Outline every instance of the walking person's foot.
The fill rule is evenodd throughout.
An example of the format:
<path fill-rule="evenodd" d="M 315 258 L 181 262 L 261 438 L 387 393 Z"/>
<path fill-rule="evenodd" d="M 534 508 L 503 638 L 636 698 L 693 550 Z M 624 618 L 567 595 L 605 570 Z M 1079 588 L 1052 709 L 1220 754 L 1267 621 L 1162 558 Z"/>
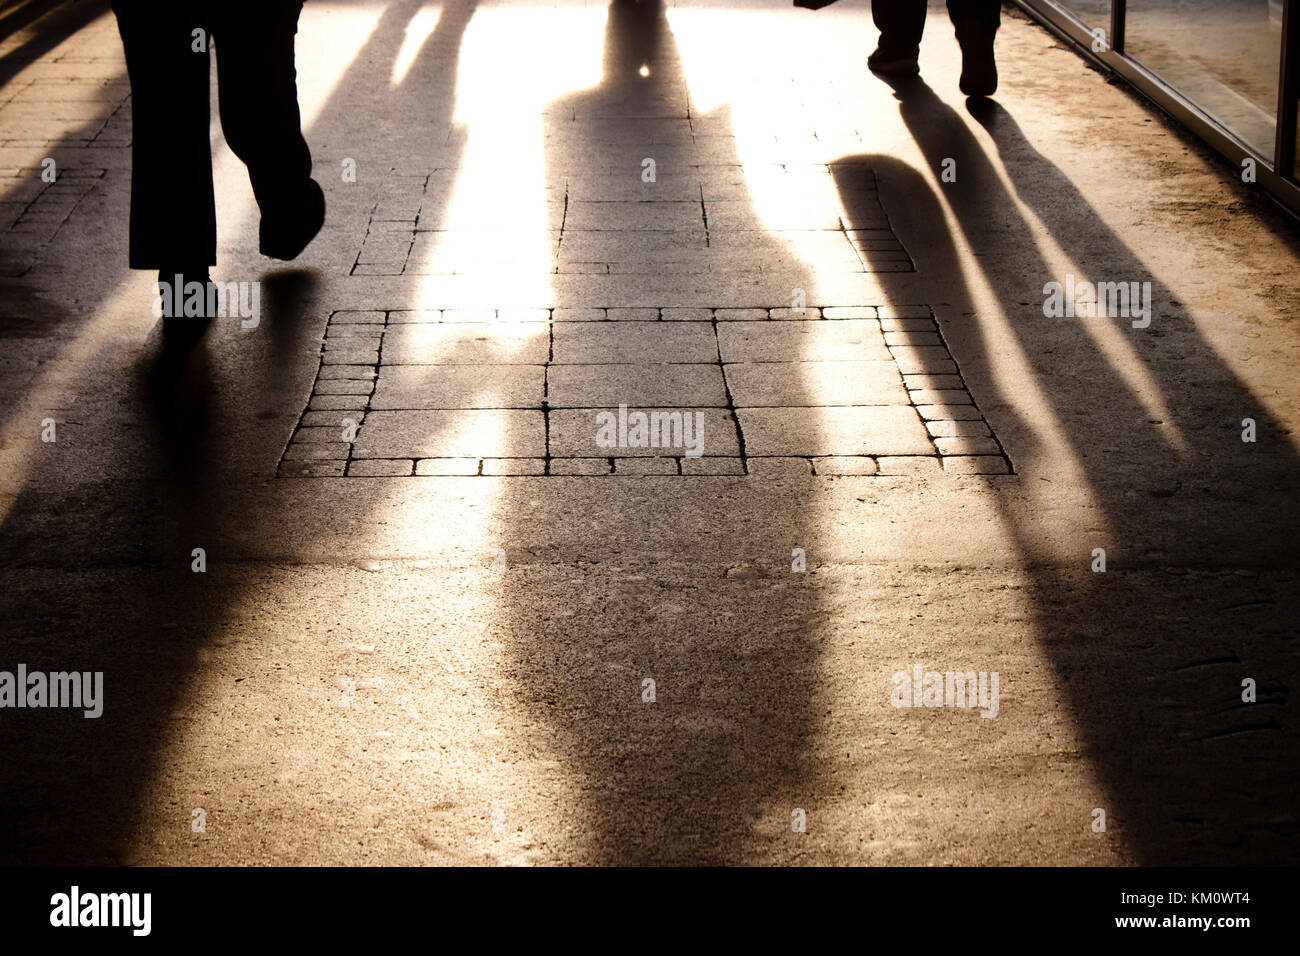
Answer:
<path fill-rule="evenodd" d="M 919 75 L 918 51 L 908 51 L 891 49 L 882 43 L 878 43 L 876 50 L 867 58 L 867 65 L 871 71 L 880 75 L 894 77 L 911 77 Z"/>
<path fill-rule="evenodd" d="M 323 227 L 325 215 L 325 196 L 319 184 L 309 179 L 295 198 L 288 199 L 273 209 L 263 209 L 259 233 L 260 252 L 267 257 L 288 261 L 297 258 Z"/>
<path fill-rule="evenodd" d="M 159 270 L 158 281 L 162 297 L 163 347 L 166 352 L 174 356 L 188 355 L 198 344 L 213 319 L 211 280 L 208 269 L 163 268 Z M 198 314 L 186 314 L 187 293 L 197 284 L 202 286 L 202 304 L 197 310 Z"/>
<path fill-rule="evenodd" d="M 956 37 L 962 52 L 962 70 L 959 82 L 960 91 L 970 97 L 990 97 L 997 89 L 998 77 L 994 55 L 994 38 L 996 29 L 983 20 L 976 18 L 964 18 L 955 24 Z"/>

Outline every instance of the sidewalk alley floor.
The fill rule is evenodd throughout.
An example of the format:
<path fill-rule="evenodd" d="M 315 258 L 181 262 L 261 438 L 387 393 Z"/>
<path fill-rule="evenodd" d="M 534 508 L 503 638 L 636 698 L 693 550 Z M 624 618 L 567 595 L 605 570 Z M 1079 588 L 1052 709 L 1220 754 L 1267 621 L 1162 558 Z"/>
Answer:
<path fill-rule="evenodd" d="M 0 11 L 0 671 L 103 672 L 103 715 L 63 708 L 0 708 L 0 857 L 9 864 L 1238 864 L 1294 862 L 1297 839 L 1297 421 L 1300 417 L 1298 227 L 1195 140 L 1008 6 L 997 37 L 1000 91 L 984 103 L 958 93 L 959 53 L 943 4 L 931 3 L 918 79 L 884 81 L 864 66 L 877 37 L 868 5 L 845 0 L 816 13 L 776 1 L 310 0 L 296 38 L 303 125 L 329 205 L 324 231 L 294 264 L 261 259 L 248 175 L 212 123 L 220 250 L 213 276 L 245 311 L 217 319 L 181 376 L 162 375 L 151 275 L 126 269 L 132 102 L 115 22 L 103 0 L 31 0 Z M 1052 312 L 1050 285 L 1110 289 L 1112 315 Z"/>

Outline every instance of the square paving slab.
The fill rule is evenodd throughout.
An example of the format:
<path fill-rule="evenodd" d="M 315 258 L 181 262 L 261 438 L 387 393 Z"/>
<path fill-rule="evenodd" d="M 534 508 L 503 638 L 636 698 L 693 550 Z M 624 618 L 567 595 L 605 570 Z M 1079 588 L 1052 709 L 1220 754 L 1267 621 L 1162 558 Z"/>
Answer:
<path fill-rule="evenodd" d="M 820 304 L 796 312 L 784 305 L 717 308 L 591 305 L 557 308 L 339 311 L 328 322 L 318 375 L 304 414 L 286 446 L 278 473 L 287 477 L 328 475 L 376 479 L 436 476 L 795 476 L 960 474 L 1006 474 L 1011 464 L 968 390 L 927 306 Z M 899 462 L 929 462 L 933 468 L 899 467 Z"/>

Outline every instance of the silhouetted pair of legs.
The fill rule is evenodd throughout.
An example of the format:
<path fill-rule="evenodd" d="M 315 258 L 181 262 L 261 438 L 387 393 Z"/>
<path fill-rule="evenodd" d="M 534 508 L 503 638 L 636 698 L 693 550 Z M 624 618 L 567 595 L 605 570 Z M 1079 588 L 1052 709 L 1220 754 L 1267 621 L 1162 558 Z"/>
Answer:
<path fill-rule="evenodd" d="M 998 80 L 993 50 L 995 33 L 1000 24 L 1000 0 L 947 0 L 947 7 L 962 53 L 961 91 L 969 96 L 987 96 L 995 92 Z M 868 59 L 868 67 L 879 73 L 895 76 L 910 76 L 919 74 L 918 55 L 927 13 L 926 0 L 872 0 L 873 19 L 881 35 L 877 48 Z"/>
<path fill-rule="evenodd" d="M 324 220 L 324 194 L 311 176 L 312 158 L 302 133 L 297 97 L 294 43 L 302 0 L 208 0 L 204 3 L 175 0 L 113 0 L 132 89 L 133 139 L 129 258 L 131 269 L 159 269 L 160 281 L 208 281 L 208 267 L 216 263 L 216 220 L 210 144 L 209 48 L 216 50 L 221 127 L 229 147 L 245 163 L 261 214 L 260 247 L 262 254 L 279 259 L 294 259 L 318 233 Z"/>

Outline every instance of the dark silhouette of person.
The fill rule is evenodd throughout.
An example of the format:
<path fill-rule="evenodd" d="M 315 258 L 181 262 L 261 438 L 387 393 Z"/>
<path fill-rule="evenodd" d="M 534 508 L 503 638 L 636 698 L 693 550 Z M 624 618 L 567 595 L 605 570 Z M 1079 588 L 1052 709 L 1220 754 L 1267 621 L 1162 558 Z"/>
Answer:
<path fill-rule="evenodd" d="M 161 282 L 210 283 L 208 268 L 216 263 L 217 233 L 210 139 L 209 48 L 216 50 L 221 125 L 227 144 L 246 166 L 261 215 L 259 239 L 261 254 L 283 260 L 295 259 L 322 228 L 326 203 L 321 187 L 311 178 L 312 158 L 301 129 L 296 87 L 295 40 L 303 0 L 203 0 L 183 3 L 172 0 L 113 0 L 131 85 L 133 126 L 129 262 L 131 269 L 158 269 Z M 181 327 L 195 340 L 213 316 L 205 314 L 163 324 L 169 336 Z"/>
<path fill-rule="evenodd" d="M 962 53 L 962 70 L 959 83 L 961 91 L 968 96 L 982 97 L 991 95 L 996 91 L 998 80 L 994 55 L 994 36 L 1000 24 L 1000 0 L 947 0 L 947 7 Z M 872 15 L 880 34 L 877 49 L 868 57 L 868 68 L 880 74 L 890 76 L 914 76 L 919 74 L 918 55 L 927 13 L 927 0 L 872 0 Z"/>

